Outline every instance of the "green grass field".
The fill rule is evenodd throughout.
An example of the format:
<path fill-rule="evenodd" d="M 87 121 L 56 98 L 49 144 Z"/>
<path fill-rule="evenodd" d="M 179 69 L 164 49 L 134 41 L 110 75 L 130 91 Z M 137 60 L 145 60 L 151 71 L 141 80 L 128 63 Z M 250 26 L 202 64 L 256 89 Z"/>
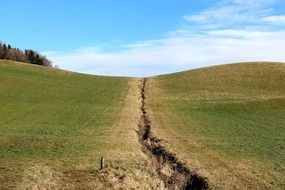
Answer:
<path fill-rule="evenodd" d="M 54 69 L 8 61 L 0 61 L 0 154 L 0 189 L 10 189 L 16 186 L 20 183 L 25 171 L 34 170 L 40 170 L 41 165 L 48 164 L 52 169 L 64 171 L 73 175 L 72 170 L 77 176 L 76 171 L 88 170 L 89 167 L 98 168 L 98 158 L 106 146 L 106 131 L 110 130 L 117 118 L 126 94 L 127 84 L 127 78 L 98 77 L 89 75 L 78 74 Z M 67 176 L 65 180 L 75 181 L 75 177 L 80 181 L 80 177 L 72 176 Z M 83 179 L 82 184 L 87 183 Z"/>
<path fill-rule="evenodd" d="M 165 144 L 192 167 L 209 178 L 210 183 L 217 189 L 285 189 L 285 183 L 285 83 L 285 65 L 277 63 L 243 63 L 212 67 L 151 78 L 147 93 L 149 98 L 147 102 L 154 124 L 153 129 L 161 138 L 166 140 Z"/>
<path fill-rule="evenodd" d="M 140 117 L 141 96 L 140 91 L 142 80 L 126 78 L 87 75 L 27 64 L 0 60 L 0 189 L 143 189 L 160 189 L 164 187 L 142 151 L 136 133 Z M 241 63 L 206 68 L 149 78 L 146 87 L 146 108 L 151 120 L 152 130 L 156 136 L 162 139 L 162 143 L 191 169 L 208 178 L 211 189 L 285 189 L 285 64 L 277 63 Z M 98 172 L 98 160 L 103 154 L 106 159 L 107 168 Z"/>

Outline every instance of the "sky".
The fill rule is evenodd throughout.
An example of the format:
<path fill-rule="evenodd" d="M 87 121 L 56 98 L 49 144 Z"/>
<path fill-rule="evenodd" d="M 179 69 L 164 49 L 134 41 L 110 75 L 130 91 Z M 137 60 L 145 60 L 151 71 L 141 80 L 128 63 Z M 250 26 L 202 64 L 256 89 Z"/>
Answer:
<path fill-rule="evenodd" d="M 111 0 L 31 0 L 27 1 L 17 0 L 1 1 L 1 15 L 6 15 L 1 19 L 0 34 L 0 41 L 10 44 L 14 47 L 37 50 L 53 61 L 59 68 L 72 71 L 100 75 L 125 76 L 142 77 L 168 73 L 220 64 L 248 61 L 268 61 L 285 62 L 285 0 L 279 0 Z"/>

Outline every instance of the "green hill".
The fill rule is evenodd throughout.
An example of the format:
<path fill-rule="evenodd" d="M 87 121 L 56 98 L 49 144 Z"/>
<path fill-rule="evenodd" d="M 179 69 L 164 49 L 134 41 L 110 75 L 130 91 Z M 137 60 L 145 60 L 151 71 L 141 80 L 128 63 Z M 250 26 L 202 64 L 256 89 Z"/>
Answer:
<path fill-rule="evenodd" d="M 9 61 L 0 61 L 0 154 L 0 189 L 11 189 L 18 184 L 25 173 L 35 170 L 41 171 L 40 167 L 44 164 L 43 169 L 46 164 L 55 169 L 69 174 L 64 178 L 71 182 L 64 182 L 68 185 L 72 184 L 75 177 L 80 185 L 88 184 L 88 178 L 84 179 L 79 179 L 86 174 L 80 174 L 80 171 L 90 167 L 96 168 L 98 165 L 98 159 L 106 146 L 105 146 L 106 131 L 111 129 L 118 116 L 117 112 L 120 111 L 127 89 L 127 78 L 99 77 L 68 72 L 65 71 Z M 49 177 L 47 173 L 44 177 Z"/>
<path fill-rule="evenodd" d="M 162 141 L 155 141 L 171 153 L 175 153 L 179 161 L 185 162 L 189 169 L 208 179 L 211 189 L 285 189 L 285 171 L 285 63 L 245 63 L 216 66 L 149 78 L 142 89 L 143 84 L 141 79 L 97 76 L 69 72 L 57 69 L 10 61 L 0 60 L 0 189 L 144 189 L 161 189 L 171 187 L 166 183 L 162 183 L 150 158 L 143 153 L 137 134 L 143 113 L 150 121 L 152 134 Z M 105 159 L 105 169 L 99 170 L 99 160 L 103 155 Z M 171 173 L 169 168 L 164 167 L 159 170 L 166 174 Z M 142 92 L 144 99 L 144 111 L 141 110 L 142 102 Z"/>
<path fill-rule="evenodd" d="M 174 152 L 192 168 L 208 178 L 211 185 L 216 189 L 281 189 L 285 187 L 285 116 L 285 64 L 277 63 L 240 63 L 205 68 L 150 78 L 147 90 L 147 107 L 150 112 L 154 133 L 165 140 L 164 145 Z"/>

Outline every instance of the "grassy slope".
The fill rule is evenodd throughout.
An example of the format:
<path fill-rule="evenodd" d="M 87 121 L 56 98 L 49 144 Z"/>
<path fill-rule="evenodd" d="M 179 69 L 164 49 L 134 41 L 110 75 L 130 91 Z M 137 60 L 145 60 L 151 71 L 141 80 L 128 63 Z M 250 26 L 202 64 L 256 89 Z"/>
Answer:
<path fill-rule="evenodd" d="M 180 156 L 193 168 L 208 177 L 211 183 L 218 189 L 241 189 L 245 188 L 262 189 L 281 189 L 285 187 L 285 160 L 285 64 L 271 63 L 243 63 L 212 67 L 156 77 L 152 78 L 149 83 L 147 94 L 148 99 L 147 103 L 153 120 L 154 130 L 161 137 L 167 140 L 166 145 Z"/>
<path fill-rule="evenodd" d="M 101 77 L 79 74 L 8 61 L 0 61 L 0 155 L 0 189 L 16 187 L 23 177 L 26 170 L 39 170 L 42 164 L 48 164 L 52 169 L 56 169 L 66 174 L 65 178 L 67 186 L 74 182 L 79 183 L 79 187 L 84 187 L 88 183 L 88 179 L 81 179 L 79 176 L 90 168 L 97 168 L 99 155 L 108 146 L 104 138 L 106 133 L 113 125 L 117 118 L 117 114 L 121 106 L 126 94 L 127 84 L 127 79 L 123 78 Z"/>

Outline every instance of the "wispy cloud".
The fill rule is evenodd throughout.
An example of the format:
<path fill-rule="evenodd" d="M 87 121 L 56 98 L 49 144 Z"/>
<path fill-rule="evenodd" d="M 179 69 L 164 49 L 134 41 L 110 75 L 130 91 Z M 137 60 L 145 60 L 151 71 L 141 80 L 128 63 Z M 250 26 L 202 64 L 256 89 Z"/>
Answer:
<path fill-rule="evenodd" d="M 285 24 L 285 15 L 279 15 L 277 16 L 267 16 L 263 18 L 263 21 L 274 24 L 279 24 L 277 25 Z"/>
<path fill-rule="evenodd" d="M 272 5 L 278 1 L 276 0 L 266 0 L 268 1 L 262 0 L 226 0 L 219 3 L 214 6 L 207 9 L 196 14 L 187 15 L 183 18 L 189 22 L 196 24 L 204 25 L 206 28 L 210 28 L 208 26 L 219 28 L 219 27 L 224 28 L 228 27 L 233 28 L 238 28 L 244 26 L 255 25 L 259 25 L 264 24 L 264 20 L 260 18 L 266 17 L 273 12 Z"/>
<path fill-rule="evenodd" d="M 255 22 L 258 17 L 265 15 L 269 12 L 269 10 L 264 8 L 260 9 L 253 9 L 253 7 L 249 6 L 233 4 L 225 4 L 227 5 L 213 7 L 209 9 L 193 15 L 187 15 L 184 17 L 187 21 L 202 24 L 215 24 L 219 26 L 224 26 L 228 24 L 234 23 L 235 25 L 240 24 L 246 24 L 250 22 Z"/>
<path fill-rule="evenodd" d="M 274 3 L 279 2 L 276 0 L 226 0 L 218 3 L 214 6 L 196 13 L 184 16 L 185 24 L 174 31 L 169 31 L 165 36 L 160 39 L 121 44 L 121 50 L 114 52 L 106 51 L 100 48 L 85 48 L 76 51 L 65 53 L 50 53 L 50 56 L 59 67 L 69 70 L 87 73 L 106 75 L 135 76 L 147 76 L 178 71 L 205 66 L 232 62 L 247 61 L 285 61 L 284 51 L 285 47 L 285 28 L 284 26 L 285 16 L 274 14 Z"/>

